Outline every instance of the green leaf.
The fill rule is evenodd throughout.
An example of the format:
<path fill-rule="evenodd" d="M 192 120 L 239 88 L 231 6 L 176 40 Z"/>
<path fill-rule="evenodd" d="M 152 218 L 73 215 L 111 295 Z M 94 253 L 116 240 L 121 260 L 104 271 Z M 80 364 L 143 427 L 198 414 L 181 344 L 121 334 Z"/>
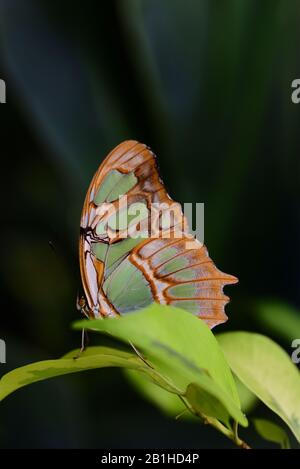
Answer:
<path fill-rule="evenodd" d="M 236 375 L 234 375 L 235 382 L 239 396 L 241 404 L 242 411 L 246 414 L 253 410 L 258 401 L 257 396 L 252 392 L 238 379 Z"/>
<path fill-rule="evenodd" d="M 247 426 L 247 420 L 240 410 L 240 404 L 233 377 L 215 338 L 211 331 L 205 323 L 189 313 L 173 307 L 154 304 L 143 310 L 117 318 L 101 320 L 83 321 L 75 323 L 74 328 L 85 328 L 107 333 L 128 343 L 132 343 L 141 351 L 145 358 L 158 373 L 168 378 L 173 386 L 178 389 L 184 395 L 190 383 L 195 383 L 205 392 L 212 393 L 214 398 L 220 398 L 227 411 L 226 423 L 230 416 L 243 425 Z"/>
<path fill-rule="evenodd" d="M 3 376 L 0 382 L 0 400 L 19 388 L 32 383 L 57 376 L 101 367 L 116 366 L 134 370 L 145 375 L 154 383 L 162 388 L 164 392 L 157 393 L 157 402 L 163 398 L 175 401 L 180 396 L 190 410 L 202 417 L 211 417 L 215 422 L 217 418 L 228 427 L 231 432 L 231 418 L 245 426 L 247 426 L 247 420 L 240 410 L 238 397 L 230 370 L 224 358 L 215 338 L 206 324 L 189 313 L 178 309 L 156 305 L 136 314 L 132 314 L 118 318 L 92 321 L 81 321 L 76 327 L 85 327 L 108 333 L 130 344 L 134 343 L 133 352 L 107 347 L 90 347 L 76 358 L 78 351 L 71 352 L 58 360 L 49 360 L 28 365 L 15 370 Z M 166 392 L 173 393 L 173 397 L 167 396 Z"/>
<path fill-rule="evenodd" d="M 189 411 L 178 395 L 167 391 L 150 380 L 146 374 L 134 370 L 126 369 L 124 372 L 130 383 L 136 388 L 138 392 L 142 394 L 144 398 L 156 406 L 165 414 L 171 417 L 175 417 L 182 414 L 182 418 L 193 418 L 193 414 Z"/>
<path fill-rule="evenodd" d="M 265 326 L 266 330 L 275 333 L 279 337 L 284 339 L 291 343 L 294 338 L 300 338 L 300 315 L 299 310 L 279 300 L 267 300 L 258 302 L 257 309 L 256 319 Z"/>
<path fill-rule="evenodd" d="M 268 420 L 262 419 L 253 419 L 254 426 L 259 435 L 266 440 L 276 443 L 280 445 L 282 449 L 290 449 L 290 444 L 288 436 L 285 430 L 278 425 Z"/>
<path fill-rule="evenodd" d="M 168 388 L 168 383 L 152 369 L 145 365 L 142 361 L 136 354 L 106 347 L 90 347 L 77 358 L 73 358 L 78 355 L 78 350 L 71 351 L 61 359 L 42 361 L 27 365 L 16 369 L 3 376 L 0 381 L 0 401 L 16 390 L 29 384 L 59 376 L 104 367 L 119 367 L 139 370 L 149 375 L 155 382 Z M 171 386 L 170 390 L 175 391 Z"/>
<path fill-rule="evenodd" d="M 262 335 L 245 332 L 231 332 L 219 335 L 218 340 L 232 369 L 239 379 L 271 409 L 283 419 L 293 432 L 300 442 L 300 374 L 296 366 L 292 363 L 291 359 L 285 351 L 270 339 Z"/>
<path fill-rule="evenodd" d="M 130 381 L 145 398 L 162 410 L 165 414 L 173 417 L 180 416 L 183 418 L 193 419 L 195 417 L 193 413 L 189 411 L 187 407 L 178 395 L 166 391 L 152 382 L 144 375 L 139 372 L 132 370 L 126 370 L 125 372 Z M 229 415 L 226 405 L 222 404 L 223 395 L 214 396 L 216 392 L 213 383 L 210 392 L 196 384 L 190 384 L 187 388 L 185 396 L 194 412 L 208 416 L 212 416 L 225 423 L 230 428 Z"/>
<path fill-rule="evenodd" d="M 230 422 L 230 417 L 231 415 L 223 402 L 222 395 L 216 393 L 214 389 L 208 391 L 202 386 L 201 388 L 198 384 L 192 383 L 188 387 L 185 395 L 188 401 L 192 406 L 195 411 L 201 415 L 212 416 L 218 420 L 222 422 L 229 428 L 231 427 Z"/>

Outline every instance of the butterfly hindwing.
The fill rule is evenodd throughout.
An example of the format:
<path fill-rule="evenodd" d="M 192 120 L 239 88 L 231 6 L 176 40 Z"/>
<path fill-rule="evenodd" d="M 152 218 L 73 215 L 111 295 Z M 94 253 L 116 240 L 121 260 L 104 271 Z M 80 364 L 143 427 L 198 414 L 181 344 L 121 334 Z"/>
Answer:
<path fill-rule="evenodd" d="M 227 284 L 235 283 L 237 279 L 218 270 L 208 255 L 206 247 L 197 241 L 184 237 L 179 239 L 150 239 L 133 249 L 129 256 L 129 260 L 135 265 L 142 270 L 150 285 L 155 300 L 160 303 L 179 307 L 187 310 L 201 318 L 211 327 L 223 322 L 228 318 L 223 310 L 229 298 L 223 294 L 223 287 Z"/>

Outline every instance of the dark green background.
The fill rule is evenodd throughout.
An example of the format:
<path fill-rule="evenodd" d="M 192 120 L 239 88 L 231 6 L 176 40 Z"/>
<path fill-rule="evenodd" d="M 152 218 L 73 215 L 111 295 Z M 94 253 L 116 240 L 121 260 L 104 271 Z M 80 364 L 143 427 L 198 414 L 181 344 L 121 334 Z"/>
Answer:
<path fill-rule="evenodd" d="M 7 83 L 7 103 L 0 105 L 1 194 L 2 220 L 0 255 L 1 308 L 0 335 L 7 343 L 7 365 L 0 365 L 1 374 L 21 364 L 59 356 L 80 343 L 80 334 L 71 331 L 70 323 L 79 317 L 74 303 L 80 284 L 77 250 L 80 211 L 90 179 L 105 155 L 122 140 L 132 138 L 147 143 L 157 153 L 161 172 L 171 196 L 180 202 L 205 202 L 205 241 L 218 267 L 239 277 L 240 283 L 227 289 L 232 299 L 227 311 L 230 321 L 218 331 L 233 329 L 257 330 L 273 337 L 290 352 L 290 344 L 259 321 L 259 301 L 272 298 L 299 306 L 299 191 L 300 107 L 291 102 L 291 81 L 300 77 L 299 38 L 300 0 L 149 0 L 83 1 L 0 0 L 0 77 Z M 0 405 L 0 447 L 62 447 L 75 448 L 98 447 L 232 447 L 230 443 L 209 428 L 168 419 L 139 396 L 118 370 L 100 370 L 34 385 L 18 392 Z M 259 447 L 269 446 L 251 433 L 247 441 Z M 270 416 L 261 406 L 255 414 Z"/>

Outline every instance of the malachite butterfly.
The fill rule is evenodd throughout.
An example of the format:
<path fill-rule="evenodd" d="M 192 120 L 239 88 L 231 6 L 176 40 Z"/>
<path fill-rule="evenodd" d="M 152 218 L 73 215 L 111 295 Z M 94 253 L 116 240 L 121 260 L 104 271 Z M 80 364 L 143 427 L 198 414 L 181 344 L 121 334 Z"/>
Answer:
<path fill-rule="evenodd" d="M 236 278 L 218 270 L 208 255 L 207 248 L 190 234 L 187 220 L 182 212 L 181 206 L 170 198 L 159 175 L 155 154 L 146 146 L 136 141 L 125 141 L 116 147 L 105 159 L 94 176 L 87 192 L 81 217 L 79 250 L 80 254 L 80 268 L 85 297 L 79 300 L 79 309 L 90 318 L 112 317 L 129 313 L 147 306 L 153 302 L 170 305 L 184 309 L 204 320 L 211 328 L 227 320 L 224 308 L 229 299 L 223 292 L 223 286 L 237 282 Z"/>

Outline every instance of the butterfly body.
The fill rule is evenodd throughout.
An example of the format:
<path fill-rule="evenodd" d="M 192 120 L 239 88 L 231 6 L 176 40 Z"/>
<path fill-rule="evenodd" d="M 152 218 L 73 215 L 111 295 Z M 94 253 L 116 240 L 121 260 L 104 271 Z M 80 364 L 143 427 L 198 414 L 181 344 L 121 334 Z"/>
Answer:
<path fill-rule="evenodd" d="M 135 141 L 127 141 L 122 143 L 111 152 L 100 166 L 91 183 L 87 193 L 81 217 L 79 250 L 81 274 L 85 293 L 88 316 L 97 318 L 118 316 L 140 309 L 155 301 L 162 304 L 168 304 L 186 309 L 205 320 L 210 327 L 225 321 L 224 307 L 228 300 L 222 290 L 224 285 L 237 282 L 236 278 L 219 271 L 208 256 L 206 248 L 189 233 L 188 223 L 181 210 L 181 206 L 170 198 L 159 175 L 155 156 L 149 148 Z"/>

